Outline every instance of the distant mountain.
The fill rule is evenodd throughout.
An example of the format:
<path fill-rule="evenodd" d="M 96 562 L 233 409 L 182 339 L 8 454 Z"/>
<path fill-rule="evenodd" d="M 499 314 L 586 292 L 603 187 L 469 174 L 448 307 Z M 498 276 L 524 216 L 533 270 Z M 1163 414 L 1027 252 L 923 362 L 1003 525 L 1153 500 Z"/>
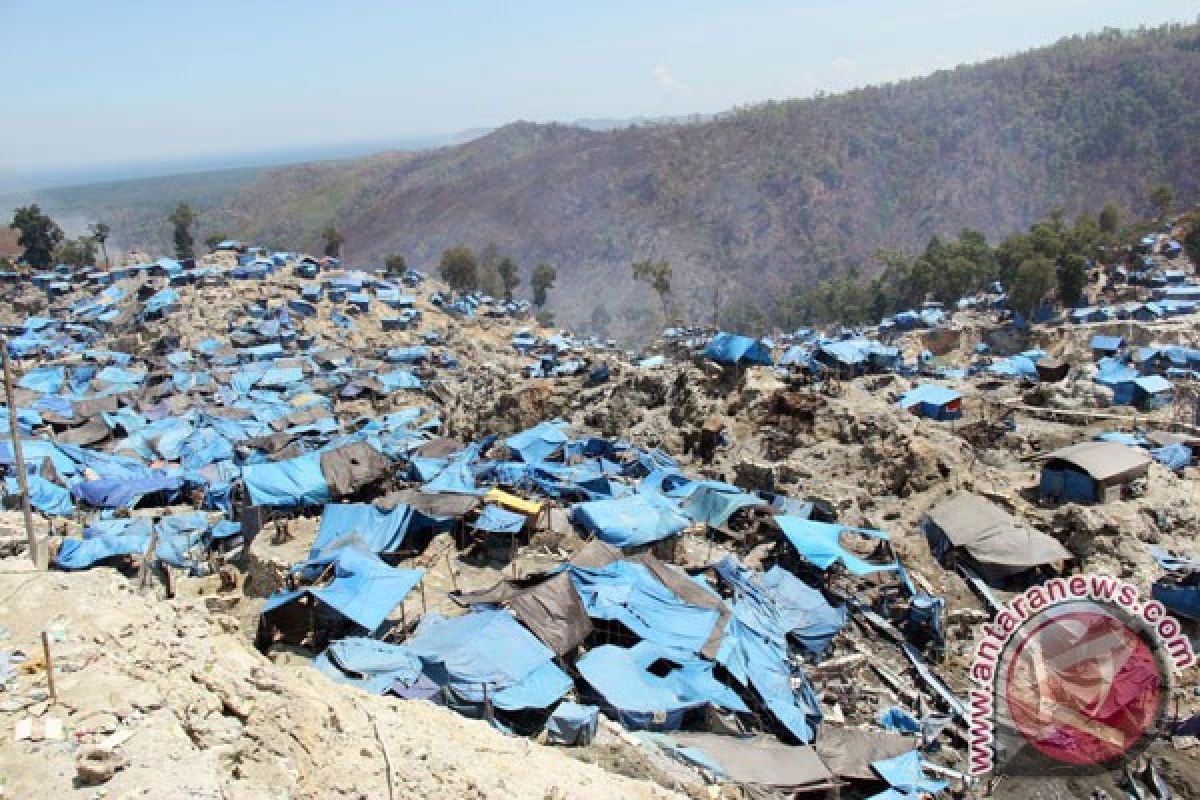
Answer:
<path fill-rule="evenodd" d="M 696 124 L 623 125 L 597 131 L 575 126 L 516 123 L 459 146 L 267 170 L 229 182 L 232 194 L 202 209 L 202 227 L 283 247 L 318 248 L 320 229 L 334 219 L 346 235 L 346 256 L 357 265 L 399 252 L 417 267 L 432 268 L 445 247 L 494 245 L 519 260 L 525 279 L 540 260 L 556 264 L 560 277 L 549 302 L 561 321 L 584 325 L 609 315 L 614 332 L 644 331 L 662 323 L 655 296 L 630 278 L 629 262 L 643 258 L 667 258 L 675 268 L 675 305 L 684 312 L 707 315 L 718 287 L 722 304 L 743 316 L 776 314 L 776 300 L 794 285 L 855 270 L 865 277 L 877 270 L 871 255 L 882 246 L 916 251 L 933 235 L 972 226 L 994 237 L 1023 228 L 1053 207 L 1098 209 L 1107 199 L 1142 212 L 1149 183 L 1169 182 L 1182 202 L 1200 196 L 1200 28 L 1174 26 L 1135 33 L 1111 32 L 1067 39 L 1047 48 L 891 85 L 739 109 Z M 160 221 L 157 240 L 136 243 L 165 246 L 169 232 Z"/>

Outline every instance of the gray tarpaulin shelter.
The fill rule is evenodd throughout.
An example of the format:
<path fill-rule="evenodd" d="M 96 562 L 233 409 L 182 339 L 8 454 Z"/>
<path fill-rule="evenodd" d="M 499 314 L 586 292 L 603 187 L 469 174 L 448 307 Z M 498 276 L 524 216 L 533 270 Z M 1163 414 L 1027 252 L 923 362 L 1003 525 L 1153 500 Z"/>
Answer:
<path fill-rule="evenodd" d="M 571 652 L 591 633 L 593 627 L 568 572 L 562 571 L 531 586 L 523 587 L 509 581 L 503 581 L 486 590 L 452 595 L 454 600 L 462 605 L 493 604 L 506 605 L 522 624 L 557 655 L 561 656 Z"/>
<path fill-rule="evenodd" d="M 321 453 L 320 460 L 321 470 L 334 498 L 345 497 L 368 485 L 377 481 L 384 477 L 389 467 L 389 462 L 379 451 L 365 442 L 356 442 Z"/>
<path fill-rule="evenodd" d="M 959 492 L 948 500 L 930 509 L 923 526 L 935 556 L 943 561 L 955 550 L 962 552 L 972 561 L 984 578 L 993 581 L 1036 567 L 1074 559 L 1073 554 L 1054 538 L 1022 523 L 1002 509 L 982 497 L 966 492 Z"/>
<path fill-rule="evenodd" d="M 721 768 L 727 778 L 734 783 L 797 792 L 816 791 L 831 788 L 837 783 L 834 776 L 812 746 L 789 746 L 770 736 L 738 737 L 710 733 L 676 732 L 668 735 L 671 739 L 685 746 L 698 749 Z"/>
<path fill-rule="evenodd" d="M 1058 450 L 1048 454 L 1042 471 L 1040 490 L 1043 497 L 1060 498 L 1068 501 L 1085 503 L 1104 502 L 1119 499 L 1122 486 L 1145 475 L 1152 459 L 1144 450 L 1109 441 L 1087 441 Z"/>

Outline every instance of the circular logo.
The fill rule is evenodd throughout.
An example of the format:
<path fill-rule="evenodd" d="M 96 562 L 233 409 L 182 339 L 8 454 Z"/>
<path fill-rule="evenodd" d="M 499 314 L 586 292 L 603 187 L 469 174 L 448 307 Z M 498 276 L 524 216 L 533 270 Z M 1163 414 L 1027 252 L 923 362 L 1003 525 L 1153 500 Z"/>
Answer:
<path fill-rule="evenodd" d="M 1007 721 L 1029 747 L 1057 764 L 1078 767 L 1101 766 L 1128 758 L 1147 744 L 1162 718 L 1170 688 L 1170 673 L 1150 632 L 1122 610 L 1090 601 L 1078 601 L 1052 607 L 1027 621 L 1012 637 L 999 679 L 999 705 L 1006 708 Z"/>

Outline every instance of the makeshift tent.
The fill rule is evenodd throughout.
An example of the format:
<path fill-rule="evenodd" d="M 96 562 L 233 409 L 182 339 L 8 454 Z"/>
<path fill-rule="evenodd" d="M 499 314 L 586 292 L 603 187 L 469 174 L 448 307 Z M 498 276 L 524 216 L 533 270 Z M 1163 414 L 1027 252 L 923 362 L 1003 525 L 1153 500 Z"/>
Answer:
<path fill-rule="evenodd" d="M 509 711 L 549 708 L 572 688 L 572 680 L 553 663 L 553 653 L 526 630 L 506 611 L 476 611 L 463 616 L 447 618 L 433 612 L 423 617 L 415 633 L 400 647 L 421 659 L 423 673 L 438 685 L 451 690 L 458 700 L 479 705 L 486 699 L 498 709 Z"/>
<path fill-rule="evenodd" d="M 1122 486 L 1146 474 L 1151 458 L 1145 451 L 1115 442 L 1089 441 L 1066 447 L 1048 454 L 1041 473 L 1040 490 L 1043 497 L 1056 498 L 1083 503 L 1106 502 L 1119 499 Z"/>
<path fill-rule="evenodd" d="M 505 580 L 486 590 L 451 595 L 454 600 L 462 605 L 495 604 L 507 606 L 521 623 L 558 656 L 566 655 L 575 649 L 594 629 L 569 573 L 563 570 L 532 585 L 523 587 Z"/>
<path fill-rule="evenodd" d="M 559 421 L 548 421 L 506 439 L 504 444 L 523 461 L 530 463 L 543 462 L 566 444 L 569 437 L 565 434 L 566 423 Z"/>
<path fill-rule="evenodd" d="M 730 365 L 744 363 L 770 366 L 772 361 L 769 347 L 761 340 L 729 333 L 718 333 L 707 346 L 704 352 L 704 356 L 717 362 Z"/>
<path fill-rule="evenodd" d="M 904 393 L 899 402 L 901 408 L 926 418 L 936 420 L 949 420 L 962 418 L 962 395 L 954 390 L 932 384 L 923 384 Z"/>
<path fill-rule="evenodd" d="M 597 706 L 583 705 L 571 702 L 562 702 L 554 710 L 546 723 L 546 743 L 551 745 L 588 746 L 595 737 L 598 726 L 598 710 Z"/>
<path fill-rule="evenodd" d="M 374 553 L 388 553 L 400 550 L 405 537 L 414 521 L 415 512 L 408 506 L 399 504 L 389 511 L 383 511 L 370 504 L 327 504 L 324 508 L 319 528 L 310 552 L 310 559 L 319 559 L 344 546 L 352 544 Z"/>
<path fill-rule="evenodd" d="M 353 547 L 344 547 L 318 559 L 306 561 L 293 569 L 300 571 L 309 571 L 333 565 L 334 569 L 333 580 L 326 586 L 311 586 L 296 590 L 282 590 L 271 595 L 264 606 L 263 613 L 268 614 L 307 596 L 319 601 L 369 632 L 376 630 L 393 610 L 423 578 L 424 570 L 401 569 L 390 567 L 373 554 L 363 552 Z"/>
<path fill-rule="evenodd" d="M 332 500 L 330 488 L 321 469 L 322 453 L 310 453 L 291 459 L 269 463 L 245 465 L 242 476 L 252 506 L 301 507 L 324 504 Z"/>
<path fill-rule="evenodd" d="M 707 761 L 716 765 L 724 779 L 742 786 L 773 790 L 788 796 L 811 793 L 834 788 L 836 784 L 833 775 L 812 746 L 789 746 L 770 736 L 738 737 L 711 733 L 689 732 L 675 732 L 668 735 L 672 740 L 702 753 Z"/>
<path fill-rule="evenodd" d="M 769 593 L 778 611 L 781 627 L 809 653 L 820 655 L 827 651 L 834 636 L 845 626 L 848 616 L 845 606 L 832 607 L 821 592 L 809 586 L 776 564 L 761 577 L 761 584 Z"/>
<path fill-rule="evenodd" d="M 570 566 L 570 576 L 588 614 L 593 619 L 617 621 L 641 639 L 666 646 L 698 653 L 705 650 L 721 617 L 715 603 L 703 606 L 689 602 L 670 589 L 643 564 L 618 559 L 597 567 Z"/>
<path fill-rule="evenodd" d="M 573 519 L 590 533 L 606 543 L 623 548 L 637 547 L 659 541 L 675 535 L 689 526 L 689 522 L 669 500 L 653 492 L 634 494 L 624 497 L 581 503 L 572 507 Z"/>
<path fill-rule="evenodd" d="M 641 642 L 630 649 L 604 644 L 594 648 L 576 663 L 579 673 L 594 692 L 600 705 L 612 711 L 622 725 L 629 729 L 674 730 L 682 724 L 685 712 L 711 704 L 735 712 L 750 712 L 735 691 L 717 681 L 713 673 L 714 664 L 700 659 L 685 650 L 668 648 L 648 642 Z M 666 665 L 666 670 L 651 671 L 651 667 L 660 662 Z"/>
<path fill-rule="evenodd" d="M 930 509 L 923 525 L 935 557 L 943 561 L 955 550 L 961 551 L 983 577 L 993 582 L 1031 568 L 1071 560 L 1074 556 L 1053 537 L 1022 524 L 1009 514 L 985 499 L 967 492 L 959 492 L 949 499 Z"/>

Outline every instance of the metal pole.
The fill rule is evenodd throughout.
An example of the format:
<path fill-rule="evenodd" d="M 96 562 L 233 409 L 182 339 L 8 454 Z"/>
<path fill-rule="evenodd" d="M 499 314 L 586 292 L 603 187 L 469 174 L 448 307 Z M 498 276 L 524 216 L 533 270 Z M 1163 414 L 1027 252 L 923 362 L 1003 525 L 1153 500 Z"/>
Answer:
<path fill-rule="evenodd" d="M 21 496 L 23 514 L 27 535 L 29 555 L 32 561 L 39 566 L 37 554 L 37 544 L 30 505 L 26 471 L 21 441 L 17 410 L 14 398 L 14 394 L 11 365 L 6 339 L 0 339 L 0 350 L 2 354 L 5 392 L 9 415 L 9 423 L 11 443 Z"/>

